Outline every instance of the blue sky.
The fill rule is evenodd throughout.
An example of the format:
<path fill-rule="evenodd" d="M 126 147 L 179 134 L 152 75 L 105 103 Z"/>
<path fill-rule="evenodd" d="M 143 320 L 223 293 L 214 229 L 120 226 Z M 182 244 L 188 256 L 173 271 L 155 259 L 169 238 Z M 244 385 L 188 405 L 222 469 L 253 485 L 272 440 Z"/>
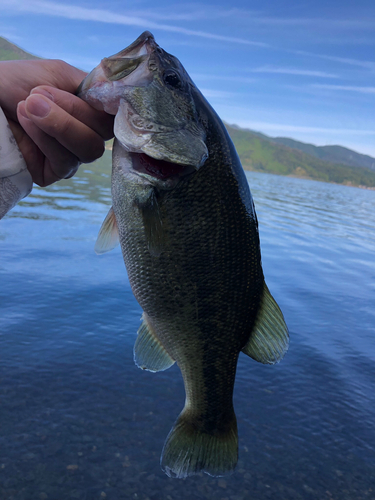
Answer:
<path fill-rule="evenodd" d="M 271 0 L 198 2 L 142 1 L 96 0 L 84 1 L 0 0 L 0 35 L 37 55 L 47 58 L 60 58 L 89 72 L 101 59 L 119 51 L 129 44 L 144 30 L 149 29 L 163 48 L 179 58 L 196 84 L 225 121 L 265 133 L 271 136 L 285 136 L 319 145 L 338 144 L 375 157 L 375 4 L 374 0 L 310 1 Z"/>

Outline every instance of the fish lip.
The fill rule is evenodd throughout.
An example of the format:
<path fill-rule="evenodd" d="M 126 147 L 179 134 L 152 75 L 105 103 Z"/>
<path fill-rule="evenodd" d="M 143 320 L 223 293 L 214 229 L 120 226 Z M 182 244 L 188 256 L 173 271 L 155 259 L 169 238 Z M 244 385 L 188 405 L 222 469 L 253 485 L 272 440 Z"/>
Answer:
<path fill-rule="evenodd" d="M 160 46 L 158 46 L 152 33 L 148 31 L 144 31 L 138 38 L 127 47 L 116 54 L 113 55 L 105 59 L 110 59 L 122 57 L 130 57 L 128 56 L 137 57 L 143 55 L 150 54 L 156 50 Z M 142 50 L 142 48 L 144 51 L 142 55 Z"/>
<path fill-rule="evenodd" d="M 150 58 L 152 53 L 160 49 L 152 33 L 146 30 L 131 44 L 127 47 L 119 52 L 111 56 L 103 58 L 98 66 L 91 71 L 80 84 L 75 93 L 80 98 L 87 92 L 99 87 L 106 82 L 114 82 L 119 79 L 122 79 L 121 70 L 134 60 L 135 68 L 143 61 Z"/>
<path fill-rule="evenodd" d="M 100 65 L 106 78 L 110 81 L 114 81 L 122 79 L 127 76 L 144 61 L 149 59 L 151 54 L 160 47 L 156 43 L 153 35 L 149 32 L 145 31 L 130 45 L 116 54 L 102 59 Z M 124 69 L 127 67 L 128 73 L 124 75 Z"/>

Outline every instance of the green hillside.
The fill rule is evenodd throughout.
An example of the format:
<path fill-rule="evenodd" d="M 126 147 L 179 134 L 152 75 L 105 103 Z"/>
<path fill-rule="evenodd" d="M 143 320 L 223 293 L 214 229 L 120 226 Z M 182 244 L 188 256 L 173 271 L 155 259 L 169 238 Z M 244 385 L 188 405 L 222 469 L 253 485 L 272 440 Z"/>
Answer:
<path fill-rule="evenodd" d="M 375 159 L 367 155 L 364 155 L 343 147 L 335 145 L 329 146 L 317 146 L 310 144 L 300 142 L 289 138 L 279 137 L 274 138 L 268 138 L 275 142 L 299 150 L 322 160 L 334 163 L 338 163 L 353 166 L 368 168 L 375 171 Z"/>
<path fill-rule="evenodd" d="M 23 50 L 14 44 L 8 41 L 4 38 L 0 37 L 0 60 L 4 61 L 7 60 L 13 60 L 28 59 L 26 60 L 35 59 L 39 58 Z"/>
<path fill-rule="evenodd" d="M 273 142 L 273 139 L 261 134 L 226 124 L 227 129 L 234 143 L 241 160 L 243 166 L 245 170 L 250 170 L 281 175 L 286 175 L 342 184 L 367 187 L 375 187 L 375 172 L 367 168 L 350 166 L 342 164 L 327 162 L 296 149 Z"/>

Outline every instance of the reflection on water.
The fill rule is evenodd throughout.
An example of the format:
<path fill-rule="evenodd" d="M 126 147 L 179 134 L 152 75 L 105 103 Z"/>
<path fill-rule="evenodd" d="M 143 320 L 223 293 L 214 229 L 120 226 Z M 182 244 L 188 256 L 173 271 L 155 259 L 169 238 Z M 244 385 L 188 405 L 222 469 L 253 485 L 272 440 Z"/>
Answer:
<path fill-rule="evenodd" d="M 160 470 L 159 459 L 164 440 L 183 405 L 184 393 L 178 367 L 156 375 L 137 369 L 132 361 L 132 348 L 141 312 L 131 292 L 119 248 L 100 257 L 92 252 L 99 227 L 110 206 L 110 161 L 108 152 L 102 163 L 83 167 L 77 177 L 42 190 L 38 188 L 0 223 L 0 399 L 0 499 L 48 499 L 189 499 L 264 500 L 323 499 L 366 500 L 375 498 L 375 381 L 375 311 L 374 305 L 375 193 L 354 188 L 248 172 L 258 214 L 265 276 L 269 286 L 283 310 L 292 335 L 290 349 L 284 360 L 275 367 L 262 366 L 241 354 L 235 390 L 235 404 L 239 430 L 239 465 L 231 477 L 217 478 L 202 475 L 182 481 L 167 478 Z"/>
<path fill-rule="evenodd" d="M 61 181 L 45 188 L 40 188 L 34 184 L 32 194 L 19 204 L 14 210 L 9 213 L 8 217 L 13 218 L 46 219 L 47 220 L 82 216 L 79 211 L 93 211 L 92 203 L 102 203 L 111 206 L 110 184 L 111 166 L 111 151 L 106 150 L 102 158 L 91 164 L 82 166 L 74 178 Z"/>

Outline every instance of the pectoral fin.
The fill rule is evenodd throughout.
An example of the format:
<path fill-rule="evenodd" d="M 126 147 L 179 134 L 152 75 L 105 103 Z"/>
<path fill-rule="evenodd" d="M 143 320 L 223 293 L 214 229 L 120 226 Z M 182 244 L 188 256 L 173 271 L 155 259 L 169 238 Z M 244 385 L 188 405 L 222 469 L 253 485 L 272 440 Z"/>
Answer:
<path fill-rule="evenodd" d="M 155 257 L 159 257 L 165 245 L 165 239 L 166 237 L 161 218 L 159 203 L 154 190 L 152 190 L 148 199 L 140 207 L 142 212 L 142 216 L 146 239 L 148 244 L 149 252 Z"/>
<path fill-rule="evenodd" d="M 101 226 L 95 246 L 95 252 L 100 255 L 109 251 L 115 248 L 119 243 L 119 236 L 117 224 L 114 212 L 112 206 Z"/>
<path fill-rule="evenodd" d="M 260 307 L 253 331 L 251 332 L 250 339 L 242 350 L 246 354 L 257 361 L 266 364 L 274 364 L 280 361 L 288 350 L 289 340 L 288 330 L 282 313 L 279 307 L 269 291 L 267 285 L 264 283 L 264 291 Z"/>
<path fill-rule="evenodd" d="M 145 370 L 153 372 L 162 371 L 167 369 L 174 364 L 174 361 L 167 352 L 154 332 L 152 327 L 145 314 L 142 315 L 142 323 L 137 333 L 138 333 L 134 348 L 134 360 L 137 366 Z"/>

